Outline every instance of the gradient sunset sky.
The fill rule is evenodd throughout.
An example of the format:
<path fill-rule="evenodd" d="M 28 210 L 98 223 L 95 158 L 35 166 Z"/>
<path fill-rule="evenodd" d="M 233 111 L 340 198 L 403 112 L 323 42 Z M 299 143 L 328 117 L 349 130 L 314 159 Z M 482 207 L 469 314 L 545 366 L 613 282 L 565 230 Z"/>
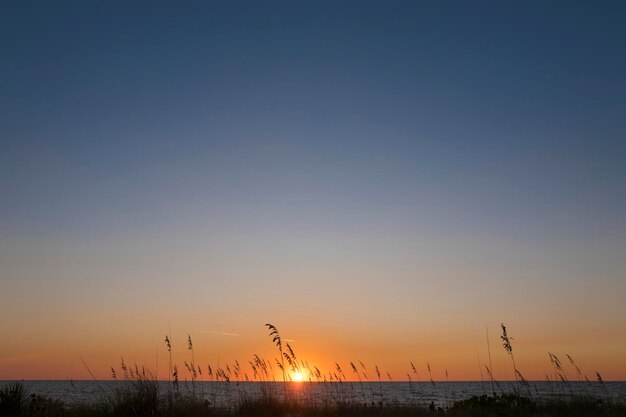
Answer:
<path fill-rule="evenodd" d="M 404 379 L 412 360 L 423 375 L 429 361 L 435 379 L 476 380 L 487 357 L 485 326 L 489 326 L 496 378 L 513 378 L 507 356 L 498 339 L 500 321 L 508 325 L 519 370 L 529 379 L 543 379 L 550 366 L 547 353 L 571 354 L 590 377 L 596 369 L 607 379 L 626 379 L 626 2 L 311 1 L 307 2 L 41 2 L 2 2 L 0 14 L 0 379 L 88 379 L 81 356 L 98 377 L 109 378 L 120 357 L 146 365 L 167 379 L 164 338 L 171 326 L 177 364 L 187 360 L 186 334 L 193 336 L 198 363 L 247 362 L 254 352 L 272 358 L 273 348 L 263 323 L 275 323 L 301 356 L 324 367 L 357 359 Z"/>

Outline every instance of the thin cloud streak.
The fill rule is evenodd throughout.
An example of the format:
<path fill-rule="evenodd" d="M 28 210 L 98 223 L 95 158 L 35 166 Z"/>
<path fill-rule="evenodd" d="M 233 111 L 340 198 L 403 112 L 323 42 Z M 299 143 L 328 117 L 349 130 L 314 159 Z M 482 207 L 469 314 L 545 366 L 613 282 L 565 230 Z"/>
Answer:
<path fill-rule="evenodd" d="M 198 331 L 198 333 L 212 334 L 217 335 L 231 337 L 245 337 L 247 336 L 238 333 L 230 332 L 217 331 L 205 330 L 200 330 L 202 331 Z"/>

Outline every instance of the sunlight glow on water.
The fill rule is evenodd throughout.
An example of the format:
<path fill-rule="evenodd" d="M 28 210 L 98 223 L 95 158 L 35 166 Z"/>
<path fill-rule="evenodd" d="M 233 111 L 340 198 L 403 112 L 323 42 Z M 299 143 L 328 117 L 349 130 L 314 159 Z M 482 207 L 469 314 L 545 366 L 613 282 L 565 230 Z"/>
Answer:
<path fill-rule="evenodd" d="M 356 382 L 329 383 L 304 381 L 299 383 L 288 383 L 290 393 L 303 401 L 314 404 L 333 404 L 339 402 L 386 404 L 420 404 L 427 405 L 432 402 L 440 406 L 447 406 L 455 401 L 465 399 L 475 395 L 489 394 L 491 391 L 490 382 L 437 382 L 433 384 L 426 382 L 366 382 L 362 383 Z M 212 404 L 223 407 L 235 406 L 243 400 L 259 397 L 264 394 L 282 395 L 282 383 L 262 382 L 216 382 L 196 381 L 194 385 L 189 382 L 181 382 L 179 388 L 181 393 L 190 394 L 195 391 L 196 395 L 207 400 Z M 23 381 L 29 392 L 56 398 L 69 403 L 86 402 L 91 403 L 98 402 L 112 393 L 115 389 L 130 386 L 131 382 L 115 381 Z M 605 382 L 601 384 L 597 382 L 571 382 L 567 383 L 539 381 L 530 383 L 528 388 L 519 388 L 522 393 L 536 398 L 557 397 L 568 397 L 576 395 L 590 395 L 622 401 L 626 400 L 626 382 Z M 516 386 L 514 382 L 497 382 L 496 392 L 512 392 Z M 161 392 L 166 393 L 168 389 L 168 382 L 159 382 Z M 0 386 L 10 382 L 1 380 Z"/>

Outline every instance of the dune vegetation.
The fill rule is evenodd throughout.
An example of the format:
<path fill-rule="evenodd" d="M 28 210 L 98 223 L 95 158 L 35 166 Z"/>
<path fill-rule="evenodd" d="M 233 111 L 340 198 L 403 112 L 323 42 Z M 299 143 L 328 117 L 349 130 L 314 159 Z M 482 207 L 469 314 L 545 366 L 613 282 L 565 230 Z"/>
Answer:
<path fill-rule="evenodd" d="M 67 402 L 29 392 L 23 383 L 15 382 L 0 388 L 0 416 L 77 417 L 89 416 L 104 417 L 158 416 L 162 417 L 229 416 L 238 417 L 305 416 L 425 416 L 429 415 L 470 416 L 626 416 L 626 404 L 623 399 L 610 397 L 600 374 L 596 372 L 593 382 L 583 373 L 571 356 L 567 354 L 567 366 L 574 370 L 575 376 L 571 381 L 560 358 L 552 353 L 548 354 L 552 369 L 545 379 L 556 387 L 550 395 L 541 394 L 532 381 L 527 381 L 516 365 L 511 338 L 504 323 L 500 339 L 510 359 L 515 378 L 511 391 L 503 389 L 502 384 L 495 380 L 490 365 L 484 365 L 488 376 L 485 393 L 464 399 L 449 399 L 444 385 L 442 395 L 447 401 L 437 403 L 420 392 L 420 384 L 429 384 L 436 391 L 437 385 L 427 364 L 428 377 L 420 382 L 416 366 L 411 362 L 407 375 L 410 397 L 401 402 L 385 396 L 385 384 L 392 381 L 392 376 L 375 365 L 369 369 L 363 362 L 353 360 L 345 370 L 338 362 L 331 371 L 323 371 L 297 356 L 292 346 L 283 339 L 277 327 L 271 324 L 266 324 L 277 355 L 269 360 L 255 354 L 243 367 L 239 361 L 221 367 L 203 366 L 196 364 L 192 337 L 188 336 L 189 361 L 184 362 L 185 375 L 181 376 L 178 365 L 172 362 L 172 347 L 170 334 L 165 336 L 164 341 L 169 354 L 168 381 L 160 381 L 144 368 L 129 366 L 122 360 L 118 369 L 111 367 L 111 377 L 118 382 L 112 387 L 103 387 L 99 401 Z M 261 388 L 253 391 L 252 385 Z"/>

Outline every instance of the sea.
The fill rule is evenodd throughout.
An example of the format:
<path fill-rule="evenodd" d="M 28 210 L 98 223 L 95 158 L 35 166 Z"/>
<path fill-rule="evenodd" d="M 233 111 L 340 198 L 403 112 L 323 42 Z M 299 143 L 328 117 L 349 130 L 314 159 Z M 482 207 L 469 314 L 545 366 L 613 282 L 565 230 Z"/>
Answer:
<path fill-rule="evenodd" d="M 290 395 L 310 404 L 333 404 L 339 402 L 379 405 L 415 405 L 446 407 L 457 401 L 484 394 L 518 392 L 534 398 L 570 398 L 578 396 L 591 396 L 615 401 L 626 402 L 626 382 L 569 382 L 531 381 L 526 384 L 517 384 L 513 382 L 497 382 L 493 384 L 489 381 L 461 382 L 335 382 L 248 382 L 180 381 L 175 389 L 166 381 L 159 381 L 159 391 L 165 395 L 173 389 L 182 395 L 194 395 L 212 405 L 220 407 L 233 407 L 247 399 L 252 399 L 265 395 L 282 395 L 286 389 Z M 30 394 L 36 394 L 60 400 L 68 404 L 85 403 L 96 403 L 104 401 L 115 393 L 131 387 L 132 381 L 59 380 L 21 381 Z M 15 381 L 0 381 L 1 387 Z"/>

